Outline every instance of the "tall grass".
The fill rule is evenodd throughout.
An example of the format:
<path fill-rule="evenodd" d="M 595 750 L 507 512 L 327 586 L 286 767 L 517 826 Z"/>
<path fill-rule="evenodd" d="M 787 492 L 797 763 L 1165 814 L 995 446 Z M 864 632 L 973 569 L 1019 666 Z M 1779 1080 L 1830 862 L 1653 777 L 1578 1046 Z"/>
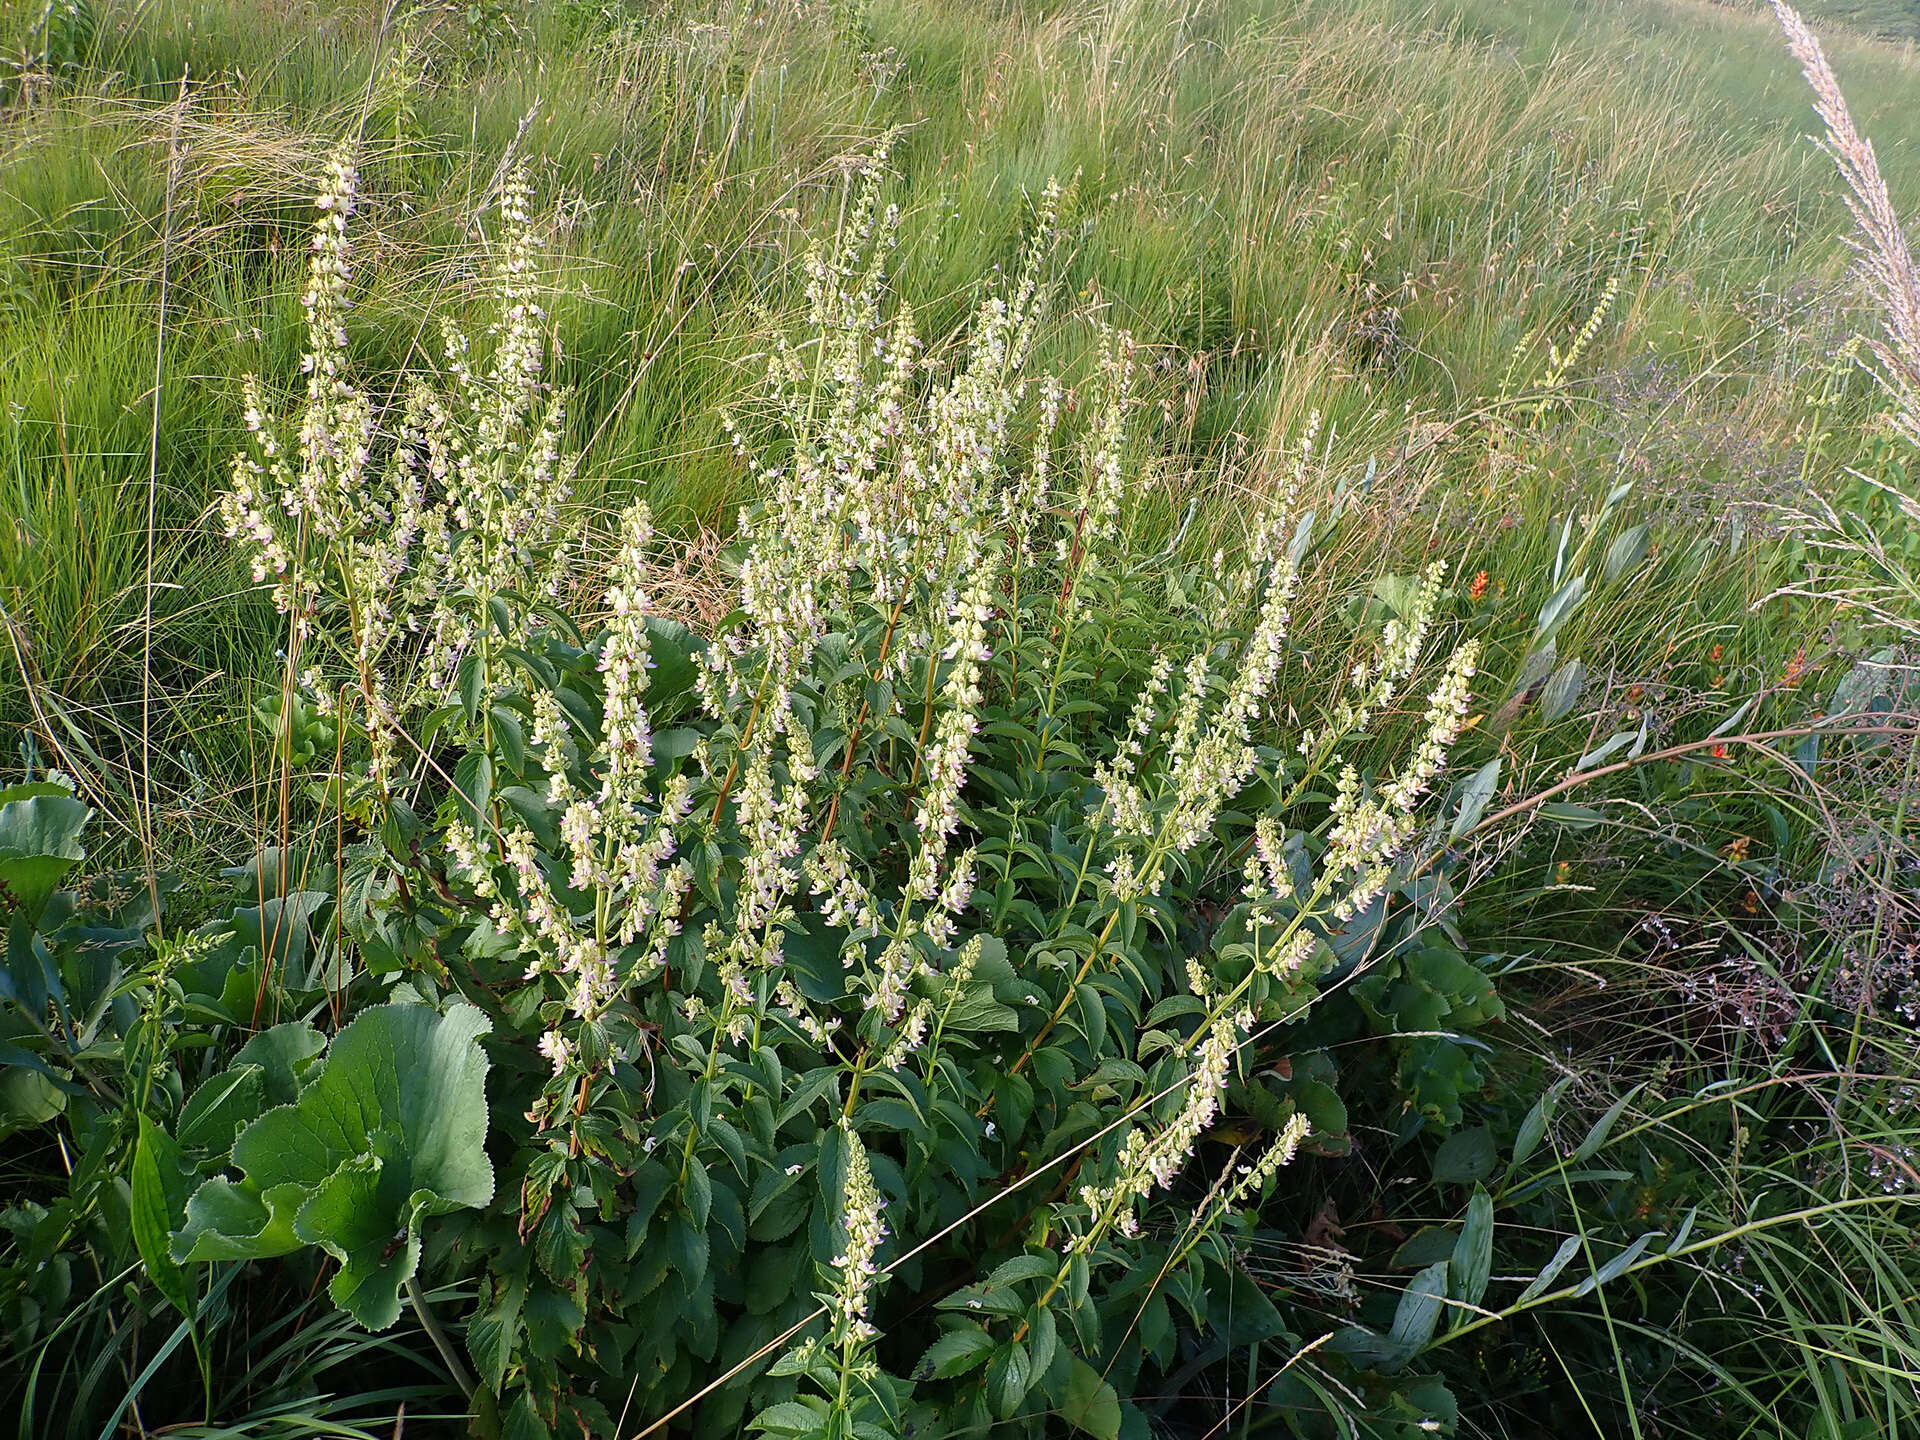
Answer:
<path fill-rule="evenodd" d="M 212 479 L 239 437 L 232 393 L 208 378 L 285 365 L 295 345 L 287 237 L 325 135 L 362 128 L 373 143 L 379 285 L 360 302 L 369 346 L 394 369 L 417 347 L 426 310 L 460 310 L 473 286 L 446 262 L 502 154 L 531 154 L 564 198 L 551 220 L 563 259 L 553 277 L 576 435 L 597 486 L 644 485 L 671 527 L 727 526 L 742 484 L 714 420 L 792 294 L 785 277 L 797 221 L 813 221 L 851 141 L 899 125 L 905 236 L 897 283 L 939 334 L 965 315 L 973 276 L 1006 259 L 1040 182 L 1077 172 L 1075 293 L 1146 346 L 1165 431 L 1204 473 L 1235 450 L 1259 453 L 1322 412 L 1332 461 L 1402 448 L 1411 429 L 1497 404 L 1543 377 L 1547 341 L 1567 342 L 1610 281 L 1622 291 L 1582 368 L 1654 392 L 1653 366 L 1686 376 L 1678 394 L 1647 395 L 1618 463 L 1659 466 L 1672 412 L 1723 416 L 1756 444 L 1784 442 L 1797 422 L 1790 387 L 1828 338 L 1838 216 L 1794 130 L 1792 78 L 1757 22 L 1704 7 L 1645 5 L 1629 13 L 1281 3 L 1040 11 L 873 4 L 853 31 L 826 14 L 537 5 L 509 31 L 422 12 L 293 6 L 268 27 L 251 4 L 169 3 L 95 8 L 81 55 L 22 89 L 9 118 L 0 234 L 9 280 L 4 329 L 9 612 L 34 647 L 34 674 L 74 707 L 116 713 L 138 684 L 123 639 L 149 597 L 128 566 L 146 545 L 122 496 L 155 465 L 160 486 L 163 655 L 222 653 L 229 693 L 203 696 L 216 714 L 269 665 L 271 645 L 258 613 L 229 636 L 233 576 L 195 534 Z M 1486 520 L 1555 509 L 1595 458 L 1552 437 L 1491 468 L 1476 444 L 1429 460 L 1484 494 Z M 1862 112 L 1899 148 L 1913 69 L 1899 54 L 1856 43 Z M 150 393 L 161 253 L 168 254 L 172 338 L 157 403 Z M 57 536 L 82 525 L 95 540 L 88 573 L 52 574 L 75 564 Z M 185 154 L 179 204 L 163 226 L 169 135 Z M 1514 345 L 1532 334 L 1541 357 L 1514 368 Z M 146 454 L 153 403 L 164 445 Z M 1047 354 L 1068 373 L 1092 360 Z"/>
<path fill-rule="evenodd" d="M 1459 1124 L 1492 1137 L 1500 1275 L 1482 1313 L 1450 1315 L 1424 1358 L 1462 1401 L 1464 1433 L 1803 1434 L 1839 1440 L 1920 1426 L 1906 1199 L 1920 1158 L 1912 1060 L 1912 701 L 1905 666 L 1919 599 L 1907 524 L 1916 343 L 1894 237 L 1920 197 L 1920 58 L 1860 34 L 1829 40 L 1852 110 L 1799 31 L 1790 57 L 1759 9 L 1656 0 L 1601 7 L 1406 0 L 692 7 L 554 0 L 510 12 L 365 5 L 160 0 L 31 8 L 0 134 L 0 721 L 33 766 L 57 761 L 121 824 L 117 847 L 200 878 L 307 823 L 323 849 L 339 841 L 323 787 L 297 784 L 283 683 L 285 629 L 208 519 L 243 429 L 237 375 L 294 372 L 308 200 L 332 138 L 357 133 L 365 159 L 354 355 L 380 404 L 436 349 L 438 320 L 484 325 L 486 205 L 508 163 L 525 160 L 550 201 L 537 216 L 579 500 L 597 522 L 577 592 L 598 590 L 610 516 L 640 490 L 677 551 L 671 607 L 709 629 L 731 608 L 736 508 L 756 493 L 724 430 L 802 305 L 801 246 L 840 220 L 849 170 L 886 135 L 901 221 L 889 282 L 934 345 L 963 331 L 996 267 L 1012 270 L 1046 181 L 1067 176 L 1061 312 L 1037 336 L 1035 366 L 1081 384 L 1099 371 L 1099 319 L 1137 337 L 1144 422 L 1129 451 L 1131 545 L 1202 562 L 1287 483 L 1324 520 L 1338 588 L 1302 597 L 1298 646 L 1338 654 L 1435 553 L 1456 564 L 1447 602 L 1484 646 L 1480 703 L 1461 748 L 1492 821 L 1452 837 L 1468 945 L 1493 957 L 1511 1019 Z M 1354 1319 L 1386 1330 L 1420 1260 L 1420 1224 L 1462 1225 L 1435 1128 L 1403 1108 L 1386 1031 L 1336 1035 L 1380 1108 L 1351 1100 L 1361 1159 L 1319 1158 L 1243 1242 L 1293 1329 L 1241 1356 L 1192 1355 L 1176 1405 L 1203 1391 L 1220 1423 L 1348 1435 L 1368 1408 L 1317 1347 Z M 321 1423 L 299 1397 L 358 1343 L 322 1330 L 232 1387 L 266 1427 Z M 392 1388 L 319 1418 L 348 1427 L 443 1391 L 398 1351 Z M 1809 145 L 1800 63 L 1811 68 L 1856 210 Z M 1886 334 L 1857 315 L 1847 227 L 1861 216 Z M 84 1382 L 138 1370 L 102 1301 Z M 1890 391 L 1856 362 L 1870 328 Z M 1857 707 L 1872 713 L 1851 735 L 1822 722 Z M 1571 1241 L 1569 1268 L 1517 1299 Z"/>

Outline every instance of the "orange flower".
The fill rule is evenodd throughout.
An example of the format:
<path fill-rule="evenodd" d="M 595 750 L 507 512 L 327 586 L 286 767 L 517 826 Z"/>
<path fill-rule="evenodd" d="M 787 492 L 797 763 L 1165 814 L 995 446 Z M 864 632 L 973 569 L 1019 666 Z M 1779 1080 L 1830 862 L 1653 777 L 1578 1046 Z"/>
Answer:
<path fill-rule="evenodd" d="M 1725 743 L 1721 743 L 1714 746 L 1711 753 L 1716 759 L 1724 759 L 1728 757 L 1729 751 L 1728 747 Z"/>
<path fill-rule="evenodd" d="M 1805 646 L 1800 646 L 1787 664 L 1783 672 L 1781 682 L 1784 686 L 1791 687 L 1797 685 L 1806 670 L 1807 658 Z"/>
<path fill-rule="evenodd" d="M 1483 569 L 1474 576 L 1470 586 L 1469 594 L 1470 599 L 1477 602 L 1483 598 L 1489 586 L 1489 573 Z"/>
<path fill-rule="evenodd" d="M 1717 643 L 1711 649 L 1709 658 L 1711 663 L 1718 664 L 1722 657 L 1722 645 Z"/>

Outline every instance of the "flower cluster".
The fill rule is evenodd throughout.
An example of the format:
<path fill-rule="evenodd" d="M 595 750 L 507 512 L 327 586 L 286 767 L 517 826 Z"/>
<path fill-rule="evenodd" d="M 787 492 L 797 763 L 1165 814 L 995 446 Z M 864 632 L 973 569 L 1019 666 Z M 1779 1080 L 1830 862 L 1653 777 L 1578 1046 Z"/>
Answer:
<path fill-rule="evenodd" d="M 1456 650 L 1429 700 L 1425 731 L 1411 762 L 1376 796 L 1369 795 L 1353 765 L 1342 766 L 1332 807 L 1334 821 L 1322 861 L 1324 885 L 1345 889 L 1333 913 L 1343 921 L 1367 907 L 1385 890 L 1394 862 L 1412 834 L 1414 810 L 1463 727 L 1479 652 L 1478 641 L 1467 641 Z"/>
<path fill-rule="evenodd" d="M 1275 1139 L 1259 1160 L 1243 1167 L 1222 1201 L 1222 1209 L 1235 1208 L 1264 1188 L 1280 1170 L 1292 1162 L 1300 1147 L 1312 1133 L 1312 1127 L 1305 1114 L 1295 1113 L 1285 1121 Z"/>
<path fill-rule="evenodd" d="M 1089 1251 L 1103 1232 L 1112 1227 L 1127 1235 L 1138 1234 L 1137 1203 L 1155 1190 L 1169 1188 L 1220 1111 L 1234 1057 L 1253 1020 L 1252 1013 L 1244 1010 L 1218 1015 L 1202 1033 L 1192 1073 L 1188 1078 L 1182 1106 L 1171 1122 L 1154 1136 L 1137 1127 L 1128 1133 L 1115 1162 L 1116 1177 L 1105 1185 L 1082 1186 L 1077 1195 L 1091 1217 L 1087 1228 L 1067 1243 L 1069 1253 Z"/>
<path fill-rule="evenodd" d="M 507 174 L 499 194 L 502 231 L 492 290 L 497 312 L 491 365 L 475 369 L 467 338 L 449 323 L 443 329 L 447 390 L 415 375 L 403 383 L 396 424 L 383 434 L 374 402 L 352 381 L 348 330 L 357 176 L 351 144 L 329 157 L 319 196 L 303 304 L 307 318 L 304 402 L 290 421 L 276 418 L 257 378 L 244 381 L 245 418 L 253 449 L 237 458 L 218 508 L 225 533 L 250 550 L 253 572 L 291 622 L 295 645 L 316 638 L 338 640 L 371 739 L 373 777 L 384 787 L 394 778 L 397 740 L 409 713 L 441 703 L 464 683 L 490 706 L 502 687 L 493 656 L 526 642 L 541 622 L 531 597 L 553 598 L 571 562 L 576 529 L 566 513 L 574 462 L 561 448 L 563 409 L 556 398 L 540 409 L 546 353 L 537 287 L 530 181 L 522 166 Z M 309 687 L 331 688 L 322 666 L 302 667 Z M 322 616 L 345 619 L 338 628 L 317 624 Z M 413 637 L 427 637 L 423 657 Z"/>
<path fill-rule="evenodd" d="M 868 1319 L 869 1302 L 878 1272 L 875 1256 L 889 1233 L 883 1217 L 883 1202 L 875 1186 L 865 1149 L 850 1124 L 843 1121 L 841 1127 L 846 1169 L 842 1198 L 844 1249 L 831 1263 L 837 1282 L 829 1303 L 831 1332 L 835 1346 L 846 1351 L 875 1338 L 877 1333 Z"/>

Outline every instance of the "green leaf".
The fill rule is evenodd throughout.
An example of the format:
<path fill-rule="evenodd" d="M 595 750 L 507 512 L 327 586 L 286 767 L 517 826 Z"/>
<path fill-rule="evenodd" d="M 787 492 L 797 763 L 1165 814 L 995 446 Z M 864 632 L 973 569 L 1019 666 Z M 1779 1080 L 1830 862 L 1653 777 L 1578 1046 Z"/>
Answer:
<path fill-rule="evenodd" d="M 1604 1144 L 1612 1129 L 1629 1104 L 1637 1097 L 1644 1085 L 1636 1085 L 1617 1100 L 1597 1121 L 1570 1158 L 1569 1164 L 1579 1164 L 1591 1158 Z"/>
<path fill-rule="evenodd" d="M 1566 1239 L 1536 1277 L 1518 1296 L 1515 1305 L 1521 1305 L 1547 1292 L 1580 1248 L 1582 1237 L 1575 1235 Z"/>
<path fill-rule="evenodd" d="M 792 1119 L 823 1098 L 829 1098 L 833 1107 L 839 1104 L 839 1084 L 842 1073 L 837 1066 L 822 1066 L 806 1073 L 789 1093 L 775 1118 L 775 1130 L 782 1128 Z"/>
<path fill-rule="evenodd" d="M 748 1431 L 758 1430 L 778 1434 L 801 1435 L 824 1431 L 827 1423 L 826 1414 L 797 1399 L 779 1402 L 760 1411 L 747 1425 Z"/>
<path fill-rule="evenodd" d="M 1390 1264 L 1395 1269 L 1418 1269 L 1453 1256 L 1458 1246 L 1458 1234 L 1451 1226 L 1428 1225 L 1420 1228 L 1394 1252 Z"/>
<path fill-rule="evenodd" d="M 1056 1317 L 1052 1309 L 1046 1306 L 1037 1306 L 1029 1312 L 1030 1331 L 1027 1343 L 1030 1351 L 1030 1364 L 1033 1383 L 1038 1383 L 1046 1376 L 1054 1361 L 1058 1347 L 1058 1330 Z"/>
<path fill-rule="evenodd" d="M 1451 1258 L 1450 1274 L 1456 1298 L 1468 1305 L 1479 1306 L 1491 1275 L 1494 1227 L 1492 1200 L 1483 1187 L 1476 1185 L 1468 1206 L 1465 1220 Z"/>
<path fill-rule="evenodd" d="M 1492 1174 L 1497 1156 L 1497 1149 L 1492 1132 L 1484 1127 L 1474 1127 L 1456 1132 L 1443 1142 L 1435 1153 L 1433 1164 L 1433 1178 L 1438 1183 L 1472 1183 L 1484 1180 Z"/>
<path fill-rule="evenodd" d="M 1033 1377 L 1029 1353 L 1023 1344 L 1008 1342 L 995 1352 L 988 1366 L 986 1381 L 989 1402 L 995 1415 L 1002 1419 L 1009 1419 L 1017 1412 L 1031 1385 Z"/>
<path fill-rule="evenodd" d="M 173 1242 L 179 1260 L 262 1259 L 316 1243 L 341 1263 L 330 1289 L 336 1301 L 367 1329 L 381 1330 L 398 1318 L 400 1289 L 418 1265 L 418 1226 L 425 1216 L 491 1201 L 494 1175 L 484 1147 L 487 1125 L 484 1085 L 487 1065 L 477 1041 L 490 1027 L 478 1009 L 459 1003 L 443 1014 L 423 1005 L 389 1004 L 365 1010 L 333 1039 L 324 1069 L 295 1102 L 269 1111 L 246 1127 L 233 1145 L 233 1160 L 245 1177 L 209 1179 L 187 1201 L 187 1224 Z"/>
<path fill-rule="evenodd" d="M 479 655 L 471 654 L 460 660 L 456 673 L 456 682 L 461 706 L 470 724 L 477 719 L 481 702 L 484 677 Z"/>
<path fill-rule="evenodd" d="M 195 1314 L 194 1287 L 169 1249 L 169 1236 L 177 1221 L 184 1215 L 188 1195 L 185 1172 L 178 1143 L 143 1113 L 130 1175 L 130 1219 L 136 1246 L 156 1289 L 189 1320 Z"/>
<path fill-rule="evenodd" d="M 526 1281 L 524 1273 L 493 1277 L 491 1298 L 479 1305 L 467 1325 L 466 1344 L 481 1383 L 492 1393 L 499 1394 L 509 1360 L 520 1333 L 520 1316 L 526 1293 Z"/>
<path fill-rule="evenodd" d="M 262 1067 L 235 1062 L 232 1067 L 200 1084 L 183 1108 L 177 1125 L 179 1142 L 183 1148 L 224 1156 L 230 1150 L 237 1133 L 267 1108 Z"/>
<path fill-rule="evenodd" d="M 706 1274 L 711 1254 L 711 1243 L 706 1230 L 691 1224 L 685 1216 L 674 1215 L 666 1227 L 666 1238 L 670 1261 L 682 1277 L 689 1291 L 698 1288 Z"/>
<path fill-rule="evenodd" d="M 1614 1256 L 1577 1287 L 1572 1298 L 1579 1298 L 1588 1294 L 1600 1286 L 1612 1281 L 1629 1269 L 1664 1232 L 1647 1232 L 1637 1238 L 1618 1254 Z"/>
<path fill-rule="evenodd" d="M 993 1270 L 984 1284 L 991 1289 L 1005 1289 L 1021 1281 L 1043 1277 L 1050 1280 L 1059 1272 L 1060 1264 L 1056 1257 L 1024 1254 L 1007 1260 Z"/>
<path fill-rule="evenodd" d="M 61 789 L 35 785 L 13 787 L 0 793 L 0 886 L 0 906 L 10 903 L 31 923 L 37 921 L 58 884 L 87 854 L 79 838 L 92 811 L 83 802 Z"/>
<path fill-rule="evenodd" d="M 967 1324 L 961 1328 L 949 1331 L 934 1342 L 924 1353 L 914 1368 L 913 1375 L 916 1380 L 952 1378 L 966 1373 L 985 1363 L 997 1344 L 993 1338 L 977 1325 Z"/>
<path fill-rule="evenodd" d="M 525 774 L 527 750 L 519 715 L 504 706 L 496 705 L 489 710 L 490 732 L 495 746 L 509 773 L 519 775 Z"/>
<path fill-rule="evenodd" d="M 493 784 L 493 761 L 485 751 L 475 749 L 465 753 L 456 766 L 454 776 L 454 804 L 461 819 L 475 834 L 485 834 L 491 824 L 490 810 Z"/>
<path fill-rule="evenodd" d="M 1540 806 L 1538 812 L 1541 817 L 1566 829 L 1576 831 L 1587 829 L 1604 821 L 1605 817 L 1601 811 L 1587 806 L 1565 802 L 1550 802 Z"/>
<path fill-rule="evenodd" d="M 1515 1140 L 1508 1174 L 1514 1173 L 1543 1139 L 1567 1080 L 1558 1081 L 1539 1097 L 1523 1119 Z"/>
<path fill-rule="evenodd" d="M 272 1106 L 294 1103 L 314 1063 L 326 1046 L 326 1038 L 305 1020 L 280 1024 L 254 1035 L 237 1053 L 229 1069 L 203 1082 L 184 1107 L 176 1130 L 181 1147 L 224 1155 L 230 1150 L 238 1130 Z"/>
<path fill-rule="evenodd" d="M 1019 1029 L 1018 1012 L 996 1000 L 991 984 L 975 982 L 968 985 L 954 1001 L 945 1021 L 944 1029 L 951 1032 L 1015 1031 Z"/>
<path fill-rule="evenodd" d="M 1583 754 L 1575 763 L 1573 769 L 1576 774 L 1597 766 L 1621 749 L 1632 743 L 1639 732 L 1623 731 L 1616 733 L 1594 749 Z"/>
<path fill-rule="evenodd" d="M 1429 1266 L 1416 1274 L 1400 1298 L 1388 1340 L 1406 1358 L 1410 1358 L 1425 1348 L 1432 1340 L 1447 1292 L 1449 1262 L 1441 1261 Z"/>
<path fill-rule="evenodd" d="M 660 616 L 648 616 L 644 622 L 649 644 L 650 667 L 648 676 L 647 703 L 650 710 L 656 710 L 667 700 L 684 694 L 694 685 L 698 672 L 698 656 L 707 643 L 683 623 Z"/>
<path fill-rule="evenodd" d="M 1648 553 L 1650 538 L 1650 524 L 1641 522 L 1620 533 L 1609 546 L 1602 564 L 1603 579 L 1610 582 L 1616 580 L 1640 564 Z"/>
<path fill-rule="evenodd" d="M 1699 1207 L 1695 1206 L 1688 1211 L 1674 1235 L 1665 1248 L 1665 1253 L 1672 1254 L 1684 1249 L 1699 1216 Z"/>
<path fill-rule="evenodd" d="M 551 1440 L 551 1431 L 539 1413 L 531 1392 L 523 1390 L 507 1414 L 501 1434 L 502 1440 Z"/>
<path fill-rule="evenodd" d="M 552 1204 L 541 1221 L 535 1237 L 535 1259 L 541 1270 L 557 1287 L 566 1288 L 574 1284 L 585 1265 L 587 1242 L 573 1205 L 562 1198 Z"/>
<path fill-rule="evenodd" d="M 1584 595 L 1586 587 L 1586 577 L 1584 573 L 1572 576 L 1543 606 L 1539 614 L 1537 633 L 1539 638 L 1545 639 L 1551 636 L 1578 606 Z"/>
<path fill-rule="evenodd" d="M 1064 1394 L 1060 1398 L 1060 1416 L 1073 1428 L 1098 1440 L 1118 1440 L 1121 1428 L 1121 1406 L 1114 1388 L 1084 1360 L 1075 1355 Z"/>
<path fill-rule="evenodd" d="M 1008 1317 L 1018 1316 L 1025 1310 L 1026 1304 L 1015 1292 L 996 1290 L 981 1286 L 966 1286 L 937 1301 L 936 1308 L 946 1310 L 985 1311 L 992 1314 Z"/>
<path fill-rule="evenodd" d="M 1497 756 L 1474 772 L 1461 787 L 1459 807 L 1449 831 L 1449 838 L 1459 838 L 1479 823 L 1498 788 L 1502 757 Z"/>
<path fill-rule="evenodd" d="M 1586 667 L 1577 657 L 1566 661 L 1548 680 L 1542 692 L 1540 703 L 1542 720 L 1549 723 L 1559 720 L 1571 711 L 1579 699 L 1584 687 Z"/>
<path fill-rule="evenodd" d="M 67 1094 L 44 1073 L 8 1062 L 0 1070 L 0 1138 L 41 1125 L 63 1112 L 67 1103 Z"/>

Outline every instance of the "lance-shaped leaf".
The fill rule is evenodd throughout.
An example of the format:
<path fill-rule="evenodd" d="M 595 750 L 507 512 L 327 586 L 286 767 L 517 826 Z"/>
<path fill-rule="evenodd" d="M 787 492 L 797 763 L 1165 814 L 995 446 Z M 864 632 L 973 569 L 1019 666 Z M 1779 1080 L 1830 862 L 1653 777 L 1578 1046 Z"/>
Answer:
<path fill-rule="evenodd" d="M 333 1039 L 323 1069 L 294 1102 L 268 1111 L 241 1131 L 231 1154 L 244 1179 L 209 1179 L 188 1201 L 186 1227 L 174 1238 L 174 1253 L 182 1260 L 243 1259 L 284 1254 L 308 1244 L 320 1245 L 341 1263 L 330 1290 L 336 1302 L 369 1329 L 382 1329 L 398 1317 L 400 1291 L 419 1263 L 419 1222 L 428 1215 L 491 1201 L 494 1175 L 484 1148 L 487 1120 L 484 1087 L 487 1064 L 477 1041 L 490 1024 L 473 1006 L 457 1005 L 443 1015 L 428 1006 L 392 1004 L 366 1010 Z"/>

